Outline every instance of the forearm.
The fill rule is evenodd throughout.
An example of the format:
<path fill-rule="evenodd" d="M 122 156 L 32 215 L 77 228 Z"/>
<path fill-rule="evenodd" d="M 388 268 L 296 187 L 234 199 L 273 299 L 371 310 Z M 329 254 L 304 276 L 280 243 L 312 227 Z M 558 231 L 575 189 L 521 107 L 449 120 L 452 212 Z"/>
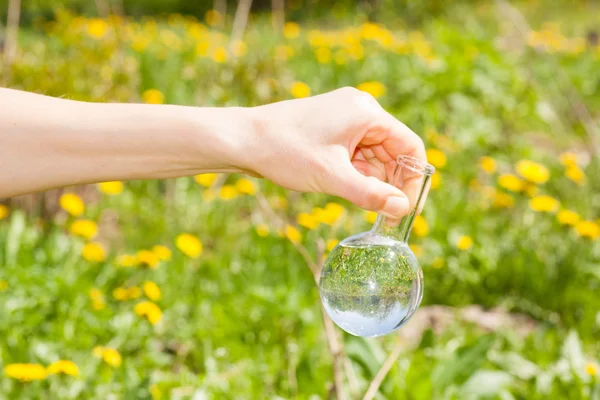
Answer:
<path fill-rule="evenodd" d="M 106 104 L 78 102 L 5 89 L 0 89 L 0 197 L 8 197 L 29 192 L 70 185 L 115 180 L 162 178 L 195 174 L 207 171 L 239 171 L 239 154 L 248 153 L 247 139 L 252 137 L 254 126 L 245 108 L 203 108 L 133 104 Z"/>

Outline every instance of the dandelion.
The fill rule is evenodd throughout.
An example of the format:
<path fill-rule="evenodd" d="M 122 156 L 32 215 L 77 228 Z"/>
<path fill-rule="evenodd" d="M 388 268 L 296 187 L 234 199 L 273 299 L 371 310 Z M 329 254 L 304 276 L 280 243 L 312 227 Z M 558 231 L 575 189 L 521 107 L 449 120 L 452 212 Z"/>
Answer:
<path fill-rule="evenodd" d="M 200 174 L 195 176 L 194 178 L 197 183 L 201 185 L 206 187 L 210 187 L 213 184 L 217 177 L 217 174 L 211 173 L 208 173 L 204 174 Z"/>
<path fill-rule="evenodd" d="M 247 194 L 250 195 L 254 195 L 256 192 L 256 187 L 253 181 L 243 178 L 238 180 L 235 184 L 235 188 L 241 193 Z"/>
<path fill-rule="evenodd" d="M 328 252 L 332 251 L 339 242 L 338 240 L 334 239 L 328 239 L 326 243 L 326 248 Z"/>
<path fill-rule="evenodd" d="M 8 288 L 8 282 L 4 280 L 0 280 L 0 292 L 3 292 L 7 290 Z"/>
<path fill-rule="evenodd" d="M 586 178 L 585 174 L 582 169 L 578 166 L 574 164 L 567 166 L 566 170 L 565 171 L 565 176 L 572 181 L 578 184 L 582 184 L 585 182 Z"/>
<path fill-rule="evenodd" d="M 6 205 L 0 204 L 0 220 L 5 219 L 9 214 L 9 209 Z"/>
<path fill-rule="evenodd" d="M 301 213 L 297 216 L 296 220 L 299 225 L 311 230 L 316 228 L 319 224 L 319 221 L 312 215 L 308 213 Z"/>
<path fill-rule="evenodd" d="M 79 369 L 76 364 L 71 361 L 67 360 L 60 360 L 50 364 L 47 368 L 47 372 L 49 375 L 60 374 L 64 374 L 69 375 L 75 377 L 79 377 Z"/>
<path fill-rule="evenodd" d="M 162 399 L 162 393 L 158 385 L 154 384 L 150 386 L 149 391 L 153 400 L 158 400 Z"/>
<path fill-rule="evenodd" d="M 156 245 L 152 247 L 152 252 L 157 256 L 159 260 L 163 261 L 167 261 L 171 259 L 172 254 L 171 250 L 167 247 L 162 245 Z"/>
<path fill-rule="evenodd" d="M 433 268 L 438 269 L 440 269 L 444 267 L 445 265 L 445 261 L 443 257 L 438 256 L 433 259 L 431 264 Z"/>
<path fill-rule="evenodd" d="M 595 377 L 598 375 L 598 366 L 596 363 L 592 362 L 587 362 L 585 365 L 584 369 L 586 374 L 590 376 Z"/>
<path fill-rule="evenodd" d="M 261 237 L 267 237 L 269 234 L 269 230 L 270 232 L 268 225 L 264 224 L 258 224 L 255 229 L 257 234 Z"/>
<path fill-rule="evenodd" d="M 149 301 L 144 301 L 139 303 L 135 305 L 134 311 L 138 316 L 144 317 L 153 325 L 157 324 L 161 320 L 162 316 L 162 312 L 158 306 L 154 303 Z"/>
<path fill-rule="evenodd" d="M 139 287 L 135 286 L 134 286 L 127 288 L 127 295 L 128 299 L 136 299 L 142 296 L 142 291 Z"/>
<path fill-rule="evenodd" d="M 283 31 L 284 35 L 287 39 L 293 39 L 298 37 L 300 33 L 300 27 L 297 23 L 293 22 L 288 22 L 286 23 L 285 23 Z"/>
<path fill-rule="evenodd" d="M 96 236 L 98 229 L 97 225 L 94 221 L 86 219 L 80 219 L 73 222 L 70 227 L 70 232 L 75 235 L 80 236 L 84 238 L 89 240 Z"/>
<path fill-rule="evenodd" d="M 331 226 L 335 224 L 340 218 L 343 214 L 345 210 L 344 207 L 337 203 L 330 202 L 326 204 L 325 208 L 324 208 L 319 220 L 323 223 Z"/>
<path fill-rule="evenodd" d="M 370 211 L 365 211 L 365 212 L 363 215 L 365 221 L 371 224 L 374 224 L 376 220 L 378 215 L 376 212 Z"/>
<path fill-rule="evenodd" d="M 409 246 L 412 251 L 417 258 L 423 254 L 423 250 L 422 246 L 414 244 L 410 244 Z"/>
<path fill-rule="evenodd" d="M 441 185 L 442 180 L 441 175 L 440 173 L 434 173 L 431 177 L 430 189 L 434 190 L 440 187 Z"/>
<path fill-rule="evenodd" d="M 503 174 L 498 177 L 498 185 L 503 188 L 513 192 L 519 192 L 523 190 L 525 186 L 525 184 L 521 179 L 516 176 L 512 174 Z"/>
<path fill-rule="evenodd" d="M 547 195 L 541 195 L 535 197 L 531 199 L 529 203 L 529 207 L 534 211 L 539 212 L 553 212 L 557 210 L 560 205 L 559 201 Z"/>
<path fill-rule="evenodd" d="M 88 293 L 90 298 L 92 301 L 92 308 L 95 310 L 100 310 L 104 309 L 106 305 L 104 296 L 102 292 L 98 289 L 96 288 L 91 288 Z"/>
<path fill-rule="evenodd" d="M 108 25 L 106 21 L 98 18 L 94 18 L 89 20 L 87 28 L 88 35 L 96 39 L 103 37 L 106 32 Z"/>
<path fill-rule="evenodd" d="M 426 236 L 429 232 L 429 228 L 427 222 L 423 216 L 421 215 L 417 215 L 414 220 L 412 231 L 416 237 L 422 237 Z"/>
<path fill-rule="evenodd" d="M 316 60 L 321 64 L 326 64 L 330 62 L 332 57 L 332 54 L 330 49 L 326 47 L 320 47 L 315 50 Z"/>
<path fill-rule="evenodd" d="M 96 263 L 103 262 L 106 258 L 106 253 L 103 246 L 97 242 L 92 242 L 85 244 L 82 250 L 82 254 L 83 258 L 87 261 Z"/>
<path fill-rule="evenodd" d="M 144 293 L 150 300 L 154 301 L 158 301 L 161 297 L 161 293 L 160 289 L 156 283 L 152 281 L 145 281 L 143 284 L 143 289 Z"/>
<path fill-rule="evenodd" d="M 219 194 L 219 198 L 223 200 L 231 200 L 239 196 L 239 193 L 237 189 L 232 185 L 223 185 L 220 189 Z"/>
<path fill-rule="evenodd" d="M 39 364 L 23 363 L 17 363 L 15 364 L 9 364 L 4 368 L 4 372 L 6 376 L 10 378 L 17 379 L 23 382 L 26 382 L 45 379 L 47 376 L 47 372 L 45 368 Z"/>
<path fill-rule="evenodd" d="M 121 255 L 117 258 L 116 262 L 118 266 L 127 268 L 130 267 L 137 265 L 137 260 L 136 256 L 129 254 L 123 254 L 125 255 Z"/>
<path fill-rule="evenodd" d="M 576 165 L 577 163 L 577 156 L 575 153 L 569 152 L 565 152 L 560 154 L 559 159 L 561 163 L 562 164 L 567 167 L 572 165 Z"/>
<path fill-rule="evenodd" d="M 188 233 L 184 233 L 177 236 L 175 243 L 177 248 L 183 253 L 187 256 L 191 258 L 198 258 L 201 254 L 203 250 L 203 246 L 201 242 L 197 237 L 192 235 Z"/>
<path fill-rule="evenodd" d="M 144 91 L 142 95 L 142 98 L 145 103 L 152 104 L 163 104 L 164 102 L 164 96 L 160 90 L 156 89 L 149 89 L 145 91 Z"/>
<path fill-rule="evenodd" d="M 284 233 L 287 238 L 293 243 L 296 244 L 300 243 L 302 236 L 300 232 L 294 227 L 290 225 L 286 225 Z"/>
<path fill-rule="evenodd" d="M 81 216 L 85 210 L 85 206 L 83 200 L 77 195 L 73 193 L 66 193 L 61 195 L 59 199 L 59 206 L 69 214 L 76 217 Z"/>
<path fill-rule="evenodd" d="M 92 352 L 95 356 L 102 359 L 105 363 L 112 367 L 116 368 L 121 366 L 122 362 L 122 358 L 119 352 L 115 349 L 107 347 L 99 346 L 95 346 Z"/>
<path fill-rule="evenodd" d="M 494 190 L 494 199 L 492 205 L 495 208 L 510 208 L 514 206 L 514 199 L 511 195 L 498 191 Z"/>
<path fill-rule="evenodd" d="M 113 290 L 112 294 L 114 299 L 118 301 L 124 301 L 128 300 L 128 292 L 126 288 L 122 287 L 118 287 Z"/>
<path fill-rule="evenodd" d="M 216 63 L 223 63 L 227 61 L 229 57 L 227 50 L 222 46 L 219 46 L 215 48 L 211 54 L 211 56 L 212 60 Z"/>
<path fill-rule="evenodd" d="M 557 218 L 557 219 L 561 225 L 569 225 L 574 226 L 579 222 L 581 218 L 580 217 L 577 213 L 570 210 L 565 210 L 558 211 Z"/>
<path fill-rule="evenodd" d="M 292 85 L 290 89 L 290 92 L 294 98 L 302 98 L 310 96 L 311 92 L 309 86 L 305 83 L 299 81 L 295 81 Z"/>
<path fill-rule="evenodd" d="M 123 183 L 119 181 L 112 181 L 108 182 L 103 182 L 98 184 L 97 186 L 99 190 L 103 193 L 107 195 L 115 195 L 120 194 L 123 190 Z"/>
<path fill-rule="evenodd" d="M 467 250 L 471 248 L 473 244 L 473 239 L 469 236 L 464 235 L 460 236 L 456 244 L 458 249 L 463 250 Z"/>
<path fill-rule="evenodd" d="M 446 156 L 441 150 L 433 148 L 429 148 L 426 153 L 428 162 L 432 164 L 434 167 L 438 168 L 442 168 L 447 164 L 447 160 Z"/>
<path fill-rule="evenodd" d="M 492 174 L 496 171 L 497 167 L 496 161 L 491 157 L 488 156 L 484 156 L 479 159 L 479 165 L 482 170 L 488 174 Z"/>
<path fill-rule="evenodd" d="M 212 9 L 209 9 L 205 14 L 205 20 L 207 24 L 214 27 L 214 26 L 218 26 L 222 24 L 224 20 L 224 18 L 222 14 L 216 10 Z"/>
<path fill-rule="evenodd" d="M 371 81 L 367 82 L 364 82 L 358 85 L 357 89 L 370 94 L 374 97 L 378 98 L 384 95 L 386 91 L 386 87 L 383 83 L 376 81 Z"/>
<path fill-rule="evenodd" d="M 157 269 L 160 260 L 156 252 L 149 250 L 141 250 L 136 253 L 136 264 L 141 264 L 151 269 Z"/>
<path fill-rule="evenodd" d="M 579 221 L 575 226 L 576 231 L 579 236 L 593 240 L 600 238 L 600 225 L 592 221 Z"/>
<path fill-rule="evenodd" d="M 516 165 L 516 169 L 519 175 L 528 181 L 537 184 L 542 184 L 548 181 L 550 174 L 546 167 L 538 163 L 528 160 L 520 160 Z"/>

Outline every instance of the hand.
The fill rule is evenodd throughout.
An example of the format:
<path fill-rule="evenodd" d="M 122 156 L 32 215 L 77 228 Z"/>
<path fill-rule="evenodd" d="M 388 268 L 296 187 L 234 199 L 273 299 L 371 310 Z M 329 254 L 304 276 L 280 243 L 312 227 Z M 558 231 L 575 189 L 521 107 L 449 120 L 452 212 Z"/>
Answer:
<path fill-rule="evenodd" d="M 422 140 L 406 126 L 384 110 L 371 95 L 353 88 L 343 88 L 332 92 L 308 98 L 281 102 L 250 109 L 254 113 L 258 128 L 258 142 L 252 148 L 242 167 L 254 174 L 261 175 L 286 188 L 306 192 L 322 192 L 344 198 L 362 208 L 375 211 L 391 218 L 397 218 L 410 212 L 410 205 L 406 194 L 396 187 L 385 182 L 387 176 L 391 176 L 398 155 L 408 155 L 426 161 L 425 148 Z"/>

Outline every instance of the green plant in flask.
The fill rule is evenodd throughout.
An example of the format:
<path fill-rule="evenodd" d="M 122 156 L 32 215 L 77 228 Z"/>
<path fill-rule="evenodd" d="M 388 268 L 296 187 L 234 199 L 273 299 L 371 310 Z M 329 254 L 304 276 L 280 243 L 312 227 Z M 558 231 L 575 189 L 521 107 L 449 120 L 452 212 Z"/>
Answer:
<path fill-rule="evenodd" d="M 320 295 L 324 308 L 334 322 L 344 330 L 354 335 L 367 337 L 384 335 L 397 329 L 409 320 L 420 304 L 423 293 L 423 274 L 416 258 L 407 243 L 415 216 L 422 210 L 430 184 L 430 179 L 436 169 L 429 164 L 410 156 L 399 156 L 389 175 L 388 181 L 405 192 L 411 204 L 411 212 L 399 220 L 393 220 L 379 215 L 371 230 L 344 239 L 335 247 L 325 261 L 320 278 Z"/>

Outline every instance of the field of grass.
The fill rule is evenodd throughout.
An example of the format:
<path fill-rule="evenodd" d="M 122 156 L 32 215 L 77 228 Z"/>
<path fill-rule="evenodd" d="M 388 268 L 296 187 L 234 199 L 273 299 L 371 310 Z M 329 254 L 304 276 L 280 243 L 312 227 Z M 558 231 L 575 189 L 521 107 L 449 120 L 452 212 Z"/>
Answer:
<path fill-rule="evenodd" d="M 281 34 L 274 33 L 268 20 L 255 16 L 241 41 L 229 42 L 230 23 L 221 28 L 222 16 L 210 12 L 204 21 L 178 15 L 134 21 L 120 18 L 90 19 L 59 10 L 54 21 L 38 21 L 20 33 L 20 49 L 12 66 L 0 64 L 0 82 L 5 86 L 82 100 L 184 104 L 203 106 L 254 105 L 328 91 L 343 86 L 354 86 L 373 94 L 383 106 L 421 135 L 429 148 L 428 160 L 438 168 L 425 210 L 415 223 L 410 243 L 424 270 L 425 293 L 421 311 L 396 335 L 366 340 L 335 332 L 343 350 L 335 364 L 312 271 L 339 239 L 369 229 L 376 216 L 329 196 L 288 192 L 268 182 L 235 175 L 203 175 L 164 181 L 113 182 L 46 193 L 43 204 L 9 199 L 0 206 L 0 392 L 0 399 L 89 399 L 289 399 L 362 398 L 388 355 L 391 368 L 378 388 L 377 399 L 600 399 L 598 376 L 600 317 L 600 168 L 599 158 L 600 46 L 586 38 L 588 25 L 548 20 L 527 28 L 512 11 L 483 5 L 430 19 L 417 29 L 399 20 L 386 26 L 367 22 L 342 24 L 332 31 L 305 24 L 288 23 Z"/>

